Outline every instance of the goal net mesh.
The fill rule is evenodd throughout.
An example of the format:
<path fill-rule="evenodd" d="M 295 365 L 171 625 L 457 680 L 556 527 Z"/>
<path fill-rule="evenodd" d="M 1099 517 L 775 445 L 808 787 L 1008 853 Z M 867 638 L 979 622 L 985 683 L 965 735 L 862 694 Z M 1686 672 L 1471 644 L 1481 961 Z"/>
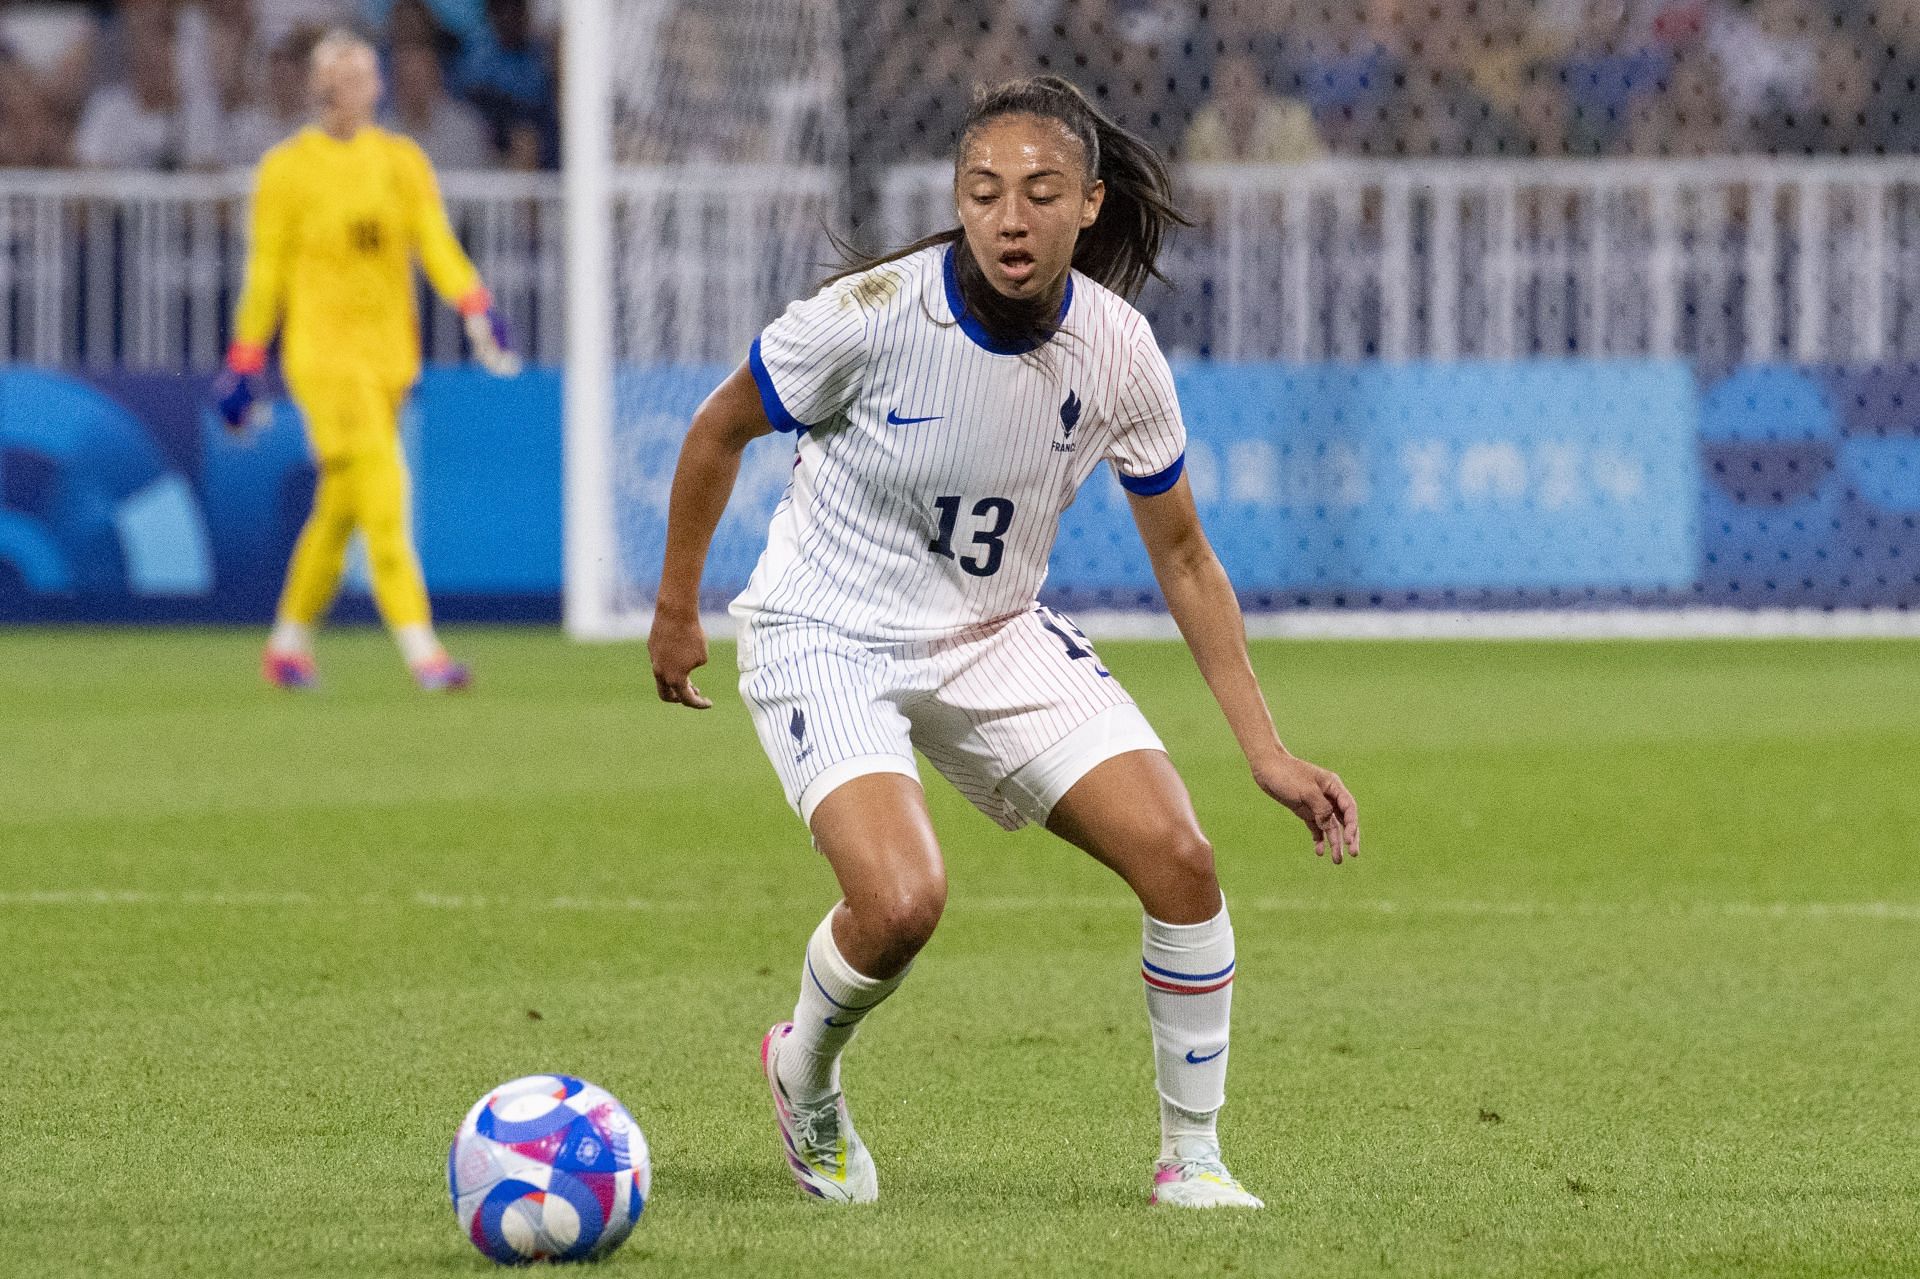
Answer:
<path fill-rule="evenodd" d="M 567 124 L 600 140 L 608 250 L 569 277 L 570 289 L 596 291 L 612 342 L 593 375 L 610 387 L 603 468 L 570 478 L 569 509 L 601 512 L 568 558 L 569 619 L 579 634 L 631 634 L 650 616 L 676 448 L 694 408 L 786 301 L 807 294 L 837 258 L 830 232 L 877 250 L 953 224 L 950 149 L 975 86 L 1042 71 L 1063 75 L 1173 163 L 1178 198 L 1198 225 L 1176 236 L 1141 304 L 1174 363 L 1190 433 L 1189 476 L 1207 526 L 1256 629 L 1348 617 L 1357 629 L 1609 625 L 1739 630 L 1912 628 L 1920 603 L 1920 168 L 1920 8 L 1900 0 L 951 0 L 876 6 L 830 0 L 602 0 L 604 45 L 605 91 Z M 1065 520 L 1046 590 L 1061 607 L 1156 620 L 1162 609 L 1117 485 L 1097 474 Z M 710 556 L 702 607 L 717 613 L 746 581 L 791 468 L 791 440 L 756 443 Z"/>

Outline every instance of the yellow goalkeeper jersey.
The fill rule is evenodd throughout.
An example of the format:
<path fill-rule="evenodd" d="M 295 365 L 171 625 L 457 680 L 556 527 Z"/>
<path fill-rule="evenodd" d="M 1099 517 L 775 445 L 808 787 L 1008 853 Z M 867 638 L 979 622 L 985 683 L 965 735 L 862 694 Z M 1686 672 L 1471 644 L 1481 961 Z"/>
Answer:
<path fill-rule="evenodd" d="M 297 374 L 350 373 L 404 386 L 418 379 L 420 342 L 412 261 L 418 257 L 437 293 L 464 312 L 488 305 L 478 274 L 452 232 L 428 158 L 415 141 L 371 126 L 345 141 L 310 126 L 269 151 L 260 163 L 253 203 L 251 241 L 245 283 L 235 320 L 235 347 L 257 354 L 282 330 L 282 364 Z"/>

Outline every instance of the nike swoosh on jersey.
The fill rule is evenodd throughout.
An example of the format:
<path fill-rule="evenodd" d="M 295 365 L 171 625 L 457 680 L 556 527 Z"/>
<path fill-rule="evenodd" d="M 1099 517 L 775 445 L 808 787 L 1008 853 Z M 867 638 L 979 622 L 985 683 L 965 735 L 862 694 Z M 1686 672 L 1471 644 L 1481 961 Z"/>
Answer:
<path fill-rule="evenodd" d="M 945 415 L 937 415 L 921 417 L 900 417 L 897 410 L 890 410 L 886 418 L 888 425 L 901 426 L 922 423 L 941 419 Z"/>
<path fill-rule="evenodd" d="M 1221 1048 L 1205 1056 L 1196 1057 L 1194 1051 L 1190 1049 L 1185 1055 L 1185 1060 L 1190 1064 L 1202 1064 L 1217 1057 L 1227 1049 L 1224 1044 Z"/>

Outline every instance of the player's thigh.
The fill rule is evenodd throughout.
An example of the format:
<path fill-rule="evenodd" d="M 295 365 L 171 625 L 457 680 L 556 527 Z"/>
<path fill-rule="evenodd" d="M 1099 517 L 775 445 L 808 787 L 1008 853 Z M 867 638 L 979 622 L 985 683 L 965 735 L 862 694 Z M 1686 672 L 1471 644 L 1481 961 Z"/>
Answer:
<path fill-rule="evenodd" d="M 740 689 L 763 747 L 789 801 L 834 870 L 851 909 L 889 931 L 929 930 L 944 902 L 945 876 L 918 779 L 909 725 L 897 704 L 899 668 L 892 661 L 864 645 L 821 628 L 753 628 L 743 638 Z"/>
<path fill-rule="evenodd" d="M 1128 883 L 1156 917 L 1174 923 L 1202 922 L 1217 912 L 1219 896 L 1211 847 L 1202 831 L 1188 791 L 1169 757 L 1162 750 L 1142 749 L 1111 756 L 1090 767 L 1053 804 L 1046 820 L 1047 829 L 1107 865 Z"/>
<path fill-rule="evenodd" d="M 832 867 L 846 903 L 856 918 L 887 936 L 929 937 L 945 906 L 946 888 L 945 868 L 919 782 L 896 772 L 863 773 L 836 787 L 814 807 L 810 827 L 815 845 Z"/>

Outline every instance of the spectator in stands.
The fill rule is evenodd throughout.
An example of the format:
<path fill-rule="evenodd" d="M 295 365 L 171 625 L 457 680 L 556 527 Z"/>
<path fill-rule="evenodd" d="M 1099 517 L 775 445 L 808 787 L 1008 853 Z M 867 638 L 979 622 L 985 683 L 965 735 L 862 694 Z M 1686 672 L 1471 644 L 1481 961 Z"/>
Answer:
<path fill-rule="evenodd" d="M 425 0 L 396 0 L 388 11 L 385 27 L 388 50 L 404 44 L 429 43 L 435 50 L 445 71 L 457 60 L 461 44 L 461 38 L 441 23 L 433 10 Z"/>
<path fill-rule="evenodd" d="M 1920 151 L 1920 0 L 1879 0 L 1876 13 L 1842 27 L 1861 54 L 1868 81 L 1868 97 L 1862 108 L 1862 153 L 1906 156 Z"/>
<path fill-rule="evenodd" d="M 431 43 L 412 41 L 395 45 L 391 52 L 391 80 L 388 103 L 381 116 L 383 126 L 412 137 L 425 151 L 437 171 L 486 168 L 494 164 L 496 157 L 486 121 L 475 108 L 446 94 L 438 51 Z"/>
<path fill-rule="evenodd" d="M 485 0 L 361 0 L 360 13 L 362 23 L 374 31 L 384 30 L 390 40 L 397 44 L 421 33 L 413 16 L 402 13 L 409 8 L 417 8 L 436 37 L 444 36 L 455 49 L 488 39 L 488 14 Z"/>
<path fill-rule="evenodd" d="M 905 159 L 933 159 L 949 156 L 975 84 L 1001 80 L 991 61 L 1005 52 L 991 4 L 983 0 L 932 0 L 912 6 L 878 6 L 871 21 L 850 34 L 865 70 L 849 67 L 848 82 L 863 85 L 863 92 L 850 94 L 853 162 L 858 167 L 876 154 Z M 976 50 L 968 41 L 985 23 L 989 29 L 984 43 Z"/>
<path fill-rule="evenodd" d="M 88 98 L 74 141 L 75 158 L 85 166 L 173 170 L 219 163 L 217 110 L 212 101 L 212 85 L 194 86 L 204 101 L 195 104 L 182 89 L 177 67 L 175 12 L 165 0 L 128 5 L 123 13 L 128 57 L 128 80 L 102 85 Z"/>
<path fill-rule="evenodd" d="M 691 6 L 680 9 L 662 30 L 659 45 L 661 64 L 660 89 L 645 120 L 630 134 L 624 158 L 646 163 L 679 162 L 743 162 L 767 159 L 764 102 L 745 101 L 727 72 L 725 45 L 713 17 Z"/>
<path fill-rule="evenodd" d="M 310 53 L 322 33 L 318 28 L 295 28 L 284 35 L 269 51 L 264 84 L 256 87 L 248 100 L 230 112 L 226 120 L 224 154 L 228 165 L 247 166 L 257 163 L 264 152 L 305 126 L 310 112 L 307 82 Z"/>
<path fill-rule="evenodd" d="M 1379 114 L 1384 112 L 1405 77 L 1409 39 L 1400 18 L 1400 0 L 1353 0 L 1305 8 L 1290 40 L 1288 61 L 1296 65 L 1302 88 L 1314 112 L 1319 133 L 1336 152 L 1362 152 L 1368 150 Z"/>
<path fill-rule="evenodd" d="M 1185 138 L 1184 160 L 1199 163 L 1230 161 L 1265 163 L 1297 163 L 1321 157 L 1327 152 L 1315 129 L 1311 111 L 1304 102 L 1270 92 L 1252 55 L 1236 53 L 1220 58 L 1211 77 L 1213 96 L 1195 115 Z"/>
<path fill-rule="evenodd" d="M 1629 133 L 1629 147 L 1633 155 L 1644 157 L 1697 158 L 1725 154 L 1734 150 L 1735 135 L 1727 114 L 1727 102 L 1719 63 L 1698 47 L 1691 52 L 1681 51 L 1658 91 L 1636 101 Z"/>
<path fill-rule="evenodd" d="M 8 45 L 0 44 L 0 167 L 46 168 L 64 165 L 68 157 L 67 136 L 56 104 L 34 69 Z"/>
<path fill-rule="evenodd" d="M 525 139 L 529 130 L 539 143 L 541 167 L 553 167 L 558 161 L 555 60 L 551 43 L 535 36 L 527 0 L 486 0 L 487 27 L 463 44 L 455 76 L 457 92 L 480 109 L 491 125 L 497 144 L 512 147 L 516 134 Z"/>
<path fill-rule="evenodd" d="M 6 45 L 14 62 L 25 74 L 33 93 L 15 104 L 24 128 L 39 135 L 38 141 L 17 137 L 0 141 L 0 147 L 41 157 L 35 164 L 68 164 L 71 132 L 94 82 L 101 32 L 99 5 L 67 3 L 14 3 L 0 6 L 0 42 Z"/>
<path fill-rule="evenodd" d="M 1653 93 L 1660 92 L 1672 65 L 1672 54 L 1653 38 L 1651 30 L 1638 35 L 1623 14 L 1610 14 L 1597 7 L 1590 8 L 1573 41 L 1555 68 L 1569 96 L 1568 152 L 1577 155 L 1617 154 L 1628 146 L 1628 135 L 1637 105 Z"/>
<path fill-rule="evenodd" d="M 1818 46 L 1810 28 L 1807 0 L 1755 0 L 1746 4 L 1729 4 L 1709 15 L 1704 35 L 1705 48 L 1717 63 L 1727 116 L 1734 129 L 1729 139 L 1742 150 L 1754 147 L 1765 149 L 1782 141 L 1780 134 L 1798 127 L 1817 96 Z"/>
<path fill-rule="evenodd" d="M 1343 95 L 1345 106 L 1319 115 L 1323 133 L 1336 149 L 1371 156 L 1412 158 L 1527 155 L 1530 139 L 1510 108 L 1501 106 L 1480 82 L 1494 78 L 1481 61 L 1493 36 L 1465 20 L 1475 10 L 1471 0 L 1445 0 L 1439 21 L 1416 27 L 1415 16 L 1400 0 L 1376 0 L 1367 15 L 1374 39 L 1372 69 L 1356 68 L 1357 88 Z M 1360 43 L 1344 39 L 1342 45 L 1359 52 Z"/>

